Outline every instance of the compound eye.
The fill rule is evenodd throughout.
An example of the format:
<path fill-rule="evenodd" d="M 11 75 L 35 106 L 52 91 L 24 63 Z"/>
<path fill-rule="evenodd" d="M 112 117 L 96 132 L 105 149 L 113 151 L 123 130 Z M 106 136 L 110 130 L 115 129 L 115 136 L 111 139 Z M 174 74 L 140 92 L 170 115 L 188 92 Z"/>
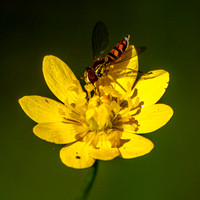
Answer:
<path fill-rule="evenodd" d="M 87 71 L 88 73 L 88 78 L 91 83 L 93 83 L 97 81 L 98 80 L 97 76 L 96 76 L 94 71 L 93 70 L 89 70 Z"/>

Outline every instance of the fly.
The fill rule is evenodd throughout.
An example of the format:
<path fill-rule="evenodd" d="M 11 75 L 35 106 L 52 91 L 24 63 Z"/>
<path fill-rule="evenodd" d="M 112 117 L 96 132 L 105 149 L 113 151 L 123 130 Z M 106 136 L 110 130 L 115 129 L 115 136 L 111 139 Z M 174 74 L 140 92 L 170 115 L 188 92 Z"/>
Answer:
<path fill-rule="evenodd" d="M 93 30 L 92 39 L 92 45 L 94 62 L 91 66 L 86 68 L 84 72 L 84 76 L 81 78 L 88 84 L 92 83 L 93 84 L 98 81 L 98 79 L 105 75 L 109 72 L 110 68 L 111 65 L 119 63 L 128 60 L 133 57 L 134 57 L 139 54 L 137 53 L 141 53 L 146 49 L 145 47 L 141 47 L 136 50 L 134 54 L 131 53 L 132 49 L 128 49 L 129 45 L 129 43 L 130 35 L 125 36 L 105 57 L 101 57 L 102 54 L 107 47 L 109 43 L 109 33 L 107 28 L 105 24 L 104 23 L 99 21 L 95 26 Z M 128 56 L 129 57 L 123 56 L 123 55 L 125 51 Z M 130 56 L 128 51 L 130 50 Z"/>

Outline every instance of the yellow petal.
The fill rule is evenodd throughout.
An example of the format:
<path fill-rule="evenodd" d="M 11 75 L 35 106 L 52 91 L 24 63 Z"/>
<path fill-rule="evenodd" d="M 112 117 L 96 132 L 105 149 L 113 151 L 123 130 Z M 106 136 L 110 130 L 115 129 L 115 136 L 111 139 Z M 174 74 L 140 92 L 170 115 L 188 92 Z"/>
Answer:
<path fill-rule="evenodd" d="M 62 123 L 41 123 L 35 126 L 33 130 L 34 134 L 40 138 L 46 141 L 58 144 L 64 144 L 73 142 L 79 139 L 80 139 L 80 135 L 83 135 L 87 133 L 87 128 L 83 127 L 82 125 L 76 124 Z"/>
<path fill-rule="evenodd" d="M 90 146 L 88 146 L 88 144 L 84 142 L 79 142 L 79 141 L 72 144 L 68 145 L 61 149 L 60 154 L 61 161 L 67 166 L 70 167 L 78 169 L 91 167 L 94 164 L 95 160 L 90 155 L 89 150 Z"/>
<path fill-rule="evenodd" d="M 18 100 L 22 108 L 27 115 L 33 120 L 38 123 L 53 122 L 58 122 L 63 120 L 63 115 L 67 115 L 68 111 L 67 107 L 60 103 L 51 99 L 44 97 L 33 95 L 35 96 L 25 96 Z"/>
<path fill-rule="evenodd" d="M 123 143 L 122 147 L 119 148 L 120 154 L 121 152 L 121 157 L 126 159 L 138 157 L 144 155 L 148 153 L 152 150 L 154 146 L 152 142 L 148 139 L 139 135 L 127 133 L 123 133 L 122 138 L 125 141 L 127 140 L 127 142 L 124 142 Z"/>
<path fill-rule="evenodd" d="M 173 114 L 173 111 L 171 107 L 167 105 L 163 104 L 154 104 L 154 105 L 143 107 L 145 108 L 142 108 L 140 113 L 134 117 L 138 122 L 138 131 L 137 129 L 136 133 L 147 133 L 152 132 L 160 128 L 166 124 L 169 121 Z"/>
<path fill-rule="evenodd" d="M 102 133 L 102 136 L 101 133 L 97 133 L 100 134 L 100 136 L 99 136 L 97 144 L 92 148 L 90 150 L 91 156 L 96 159 L 103 160 L 109 160 L 113 159 L 119 155 L 119 151 L 118 148 L 114 147 L 113 148 L 110 140 L 109 142 L 107 135 L 104 133 Z"/>
<path fill-rule="evenodd" d="M 64 103 L 67 101 L 69 104 L 74 103 L 75 103 L 78 94 L 82 92 L 82 89 L 80 84 L 76 77 L 69 67 L 63 61 L 56 57 L 51 55 L 47 56 L 45 56 L 43 62 L 43 72 L 45 80 L 49 88 L 54 94 L 54 95 Z"/>
<path fill-rule="evenodd" d="M 163 70 L 155 70 L 150 72 L 149 72 L 141 77 L 137 83 L 135 87 L 135 88 L 137 92 L 137 97 L 139 97 L 141 102 L 142 101 L 144 102 L 144 106 L 151 105 L 155 103 L 161 98 L 165 91 L 168 86 L 169 80 L 169 74 L 167 71 Z"/>
<path fill-rule="evenodd" d="M 120 92 L 121 94 L 125 94 L 126 92 L 124 91 L 125 89 L 127 91 L 128 87 L 128 83 L 132 85 L 135 81 L 137 77 L 138 67 L 138 58 L 136 50 L 134 46 L 132 45 L 130 45 L 128 49 L 123 53 L 121 58 L 120 61 L 116 61 L 115 64 L 111 65 L 108 74 L 108 76 L 103 76 L 98 82 L 99 85 L 103 85 L 104 86 L 112 84 L 116 90 Z M 112 77 L 113 80 L 112 80 L 108 77 Z M 123 89 L 121 88 L 124 88 L 124 90 Z"/>

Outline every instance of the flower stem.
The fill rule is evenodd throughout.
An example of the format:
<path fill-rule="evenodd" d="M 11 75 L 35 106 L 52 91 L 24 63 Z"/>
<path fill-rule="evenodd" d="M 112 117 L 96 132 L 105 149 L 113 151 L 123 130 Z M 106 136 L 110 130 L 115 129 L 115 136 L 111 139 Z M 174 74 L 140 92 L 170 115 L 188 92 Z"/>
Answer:
<path fill-rule="evenodd" d="M 76 200 L 86 200 L 88 196 L 93 184 L 97 173 L 98 165 L 98 160 L 96 160 L 94 164 L 90 169 L 88 176 L 87 176 L 85 181 L 80 191 L 79 192 L 78 196 L 77 196 Z"/>

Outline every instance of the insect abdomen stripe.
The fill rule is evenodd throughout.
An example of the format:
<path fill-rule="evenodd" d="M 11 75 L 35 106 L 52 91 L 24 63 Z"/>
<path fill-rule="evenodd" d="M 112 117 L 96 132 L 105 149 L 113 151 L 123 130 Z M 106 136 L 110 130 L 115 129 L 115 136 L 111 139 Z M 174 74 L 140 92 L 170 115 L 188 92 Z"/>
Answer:
<path fill-rule="evenodd" d="M 110 52 L 108 55 L 112 58 L 113 58 L 113 60 L 117 59 L 117 55 L 116 57 L 113 53 Z"/>
<path fill-rule="evenodd" d="M 118 51 L 118 53 L 123 53 L 123 51 L 118 47 L 114 47 L 114 49 Z"/>
<path fill-rule="evenodd" d="M 119 44 L 119 47 L 117 47 L 122 49 L 119 49 L 123 52 L 126 50 L 127 46 L 127 42 L 125 40 L 126 44 L 125 43 L 124 44 L 122 40 Z"/>

